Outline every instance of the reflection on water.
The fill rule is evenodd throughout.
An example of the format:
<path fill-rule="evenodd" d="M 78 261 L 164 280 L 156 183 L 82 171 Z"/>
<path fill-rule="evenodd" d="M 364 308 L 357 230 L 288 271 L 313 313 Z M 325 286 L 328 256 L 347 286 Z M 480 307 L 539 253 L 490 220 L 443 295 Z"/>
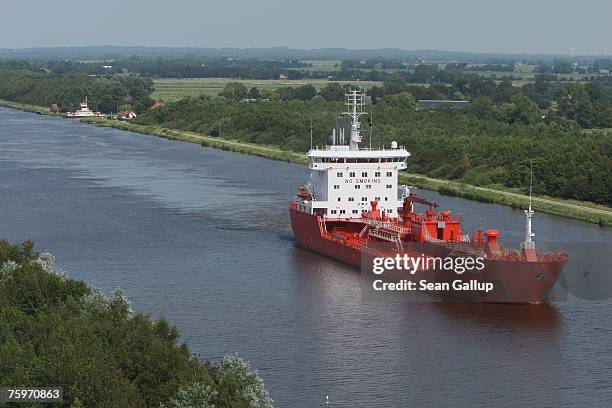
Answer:
<path fill-rule="evenodd" d="M 459 407 L 490 406 L 599 406 L 612 399 L 609 383 L 612 356 L 609 352 L 612 319 L 610 299 L 590 302 L 570 296 L 551 305 L 523 306 L 409 302 L 396 298 L 365 295 L 359 271 L 296 247 L 289 227 L 287 204 L 307 175 L 305 167 L 202 148 L 189 144 L 83 125 L 75 122 L 0 109 L 0 235 L 14 241 L 35 238 L 38 248 L 54 251 L 59 265 L 73 276 L 108 291 L 122 286 L 137 309 L 164 316 L 178 325 L 194 351 L 216 361 L 228 352 L 238 352 L 259 369 L 278 407 L 319 407 L 327 394 L 335 407 L 387 407 L 414 406 Z M 423 195 L 461 213 L 467 230 L 493 225 L 504 232 L 504 239 L 519 241 L 523 235 L 523 214 L 517 210 L 419 191 Z M 563 242 L 568 235 L 584 242 L 611 242 L 610 231 L 579 222 L 538 214 L 534 224 L 539 242 Z"/>
<path fill-rule="evenodd" d="M 478 325 L 493 326 L 503 325 L 507 327 L 513 327 L 519 329 L 544 329 L 549 334 L 557 333 L 560 326 L 562 317 L 556 306 L 551 304 L 529 305 L 487 304 L 464 302 L 434 302 L 433 307 L 437 310 L 452 318 L 458 319 Z"/>

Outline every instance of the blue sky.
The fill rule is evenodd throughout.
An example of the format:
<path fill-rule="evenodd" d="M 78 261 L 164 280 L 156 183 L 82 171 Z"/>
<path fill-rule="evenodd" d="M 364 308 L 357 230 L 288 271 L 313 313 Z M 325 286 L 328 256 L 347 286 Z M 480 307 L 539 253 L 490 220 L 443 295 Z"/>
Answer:
<path fill-rule="evenodd" d="M 15 48 L 53 46 L 122 45 L 220 47 L 256 47 L 287 46 L 293 48 L 321 48 L 325 47 L 370 48 L 435 49 L 456 51 L 568 53 L 568 47 L 575 46 L 577 54 L 602 54 L 607 50 L 612 54 L 612 0 L 585 0 L 578 2 L 523 0 L 502 1 L 468 0 L 407 1 L 375 0 L 325 0 L 292 1 L 288 0 L 214 1 L 189 0 L 155 1 L 88 0 L 84 2 L 60 0 L 21 0 L 4 2 L 0 7 L 0 48 Z"/>

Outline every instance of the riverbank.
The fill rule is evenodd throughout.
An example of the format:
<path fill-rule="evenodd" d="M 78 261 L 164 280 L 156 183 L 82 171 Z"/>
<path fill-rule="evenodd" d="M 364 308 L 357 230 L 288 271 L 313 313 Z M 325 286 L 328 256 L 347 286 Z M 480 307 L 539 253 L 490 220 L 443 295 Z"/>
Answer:
<path fill-rule="evenodd" d="M 41 106 L 22 103 L 14 102 L 0 99 L 0 107 L 3 107 L 20 110 L 33 113 L 40 114 L 57 116 L 61 116 L 61 114 L 51 112 L 47 107 Z"/>
<path fill-rule="evenodd" d="M 98 126 L 110 127 L 137 133 L 153 135 L 171 140 L 178 140 L 198 144 L 209 147 L 276 160 L 300 164 L 307 164 L 306 156 L 300 153 L 282 150 L 274 146 L 259 145 L 208 136 L 192 132 L 175 130 L 158 126 L 145 126 L 127 122 L 94 118 L 81 121 Z M 523 194 L 504 190 L 475 186 L 453 181 L 432 178 L 418 174 L 408 173 L 401 173 L 399 181 L 404 184 L 435 191 L 445 195 L 455 196 L 472 200 L 509 206 L 515 208 L 526 208 L 530 198 Z M 533 198 L 533 206 L 536 211 L 598 224 L 604 226 L 612 226 L 612 210 L 608 207 L 592 203 L 538 196 Z M 41 114 L 53 114 L 43 107 L 0 100 L 0 106 Z"/>
<path fill-rule="evenodd" d="M 243 154 L 248 154 L 275 160 L 279 160 L 299 164 L 307 164 L 306 155 L 295 152 L 285 151 L 272 146 L 265 146 L 212 137 L 192 132 L 181 131 L 155 126 L 145 126 L 127 122 L 95 119 L 84 119 L 83 122 L 100 126 L 111 127 L 138 133 L 154 135 L 172 140 L 179 140 Z M 399 181 L 404 184 L 435 191 L 445 195 L 455 196 L 472 200 L 509 206 L 515 208 L 527 208 L 529 197 L 519 193 L 469 185 L 458 182 L 431 178 L 421 175 L 409 173 L 401 173 Z M 589 222 L 605 226 L 612 226 L 612 210 L 606 207 L 592 203 L 585 203 L 548 197 L 533 197 L 533 206 L 536 211 Z"/>

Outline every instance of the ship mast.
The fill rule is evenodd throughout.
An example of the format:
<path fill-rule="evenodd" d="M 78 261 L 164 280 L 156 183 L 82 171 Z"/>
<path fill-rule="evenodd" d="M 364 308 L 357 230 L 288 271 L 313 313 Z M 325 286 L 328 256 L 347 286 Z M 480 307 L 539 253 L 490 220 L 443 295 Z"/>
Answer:
<path fill-rule="evenodd" d="M 360 122 L 359 120 L 360 116 L 368 114 L 362 110 L 365 104 L 364 99 L 364 95 L 361 91 L 353 90 L 348 93 L 345 104 L 347 107 L 347 111 L 343 113 L 351 117 L 351 125 L 350 150 L 359 150 L 359 143 L 361 142 L 362 138 L 360 131 Z"/>
<path fill-rule="evenodd" d="M 529 203 L 528 210 L 525 210 L 526 218 L 526 222 L 525 241 L 523 247 L 526 249 L 535 249 L 535 241 L 532 239 L 536 236 L 532 231 L 532 220 L 534 213 L 532 209 L 532 197 L 533 175 L 533 165 L 531 165 L 530 185 L 529 196 Z"/>

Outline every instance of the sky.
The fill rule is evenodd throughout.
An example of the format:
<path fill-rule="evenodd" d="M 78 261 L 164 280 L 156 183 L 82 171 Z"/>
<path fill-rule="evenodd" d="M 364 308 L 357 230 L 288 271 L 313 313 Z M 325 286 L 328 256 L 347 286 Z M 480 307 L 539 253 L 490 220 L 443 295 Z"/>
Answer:
<path fill-rule="evenodd" d="M 168 1 L 88 0 L 83 2 L 60 0 L 3 0 L 0 4 L 0 48 L 16 48 L 102 45 L 264 48 L 275 46 L 304 49 L 337 47 L 354 49 L 397 48 L 408 50 L 429 49 L 480 52 L 569 54 L 569 46 L 574 46 L 578 55 L 612 53 L 612 0 L 583 0 L 578 2 L 541 0 L 368 0 L 301 0 L 242 0 L 174 0 Z"/>

